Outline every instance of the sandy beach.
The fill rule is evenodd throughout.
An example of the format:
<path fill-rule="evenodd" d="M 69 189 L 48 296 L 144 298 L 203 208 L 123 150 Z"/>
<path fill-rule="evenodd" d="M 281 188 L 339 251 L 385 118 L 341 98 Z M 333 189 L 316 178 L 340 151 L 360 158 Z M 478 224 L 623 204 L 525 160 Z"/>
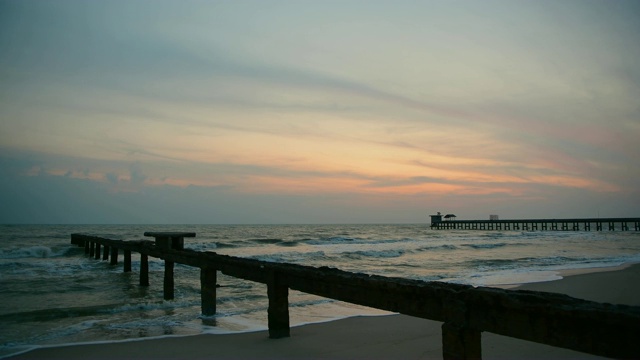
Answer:
<path fill-rule="evenodd" d="M 375 358 L 442 359 L 441 334 L 441 323 L 402 315 L 373 317 L 358 317 L 323 323 L 292 327 L 290 338 L 271 340 L 265 331 L 239 334 L 207 335 L 153 339 L 101 344 L 87 344 L 40 348 L 11 357 L 11 359 L 130 358 L 142 359 L 147 358 L 213 358 L 217 359 L 234 358 Z M 578 274 L 574 271 L 563 274 L 564 278 L 556 281 L 527 284 L 516 289 L 556 292 L 587 300 L 640 306 L 640 290 L 634 285 L 640 283 L 640 264 L 607 270 Z M 590 355 L 487 333 L 482 334 L 483 359 L 527 358 L 534 359 L 546 358 L 581 359 L 600 358 Z"/>

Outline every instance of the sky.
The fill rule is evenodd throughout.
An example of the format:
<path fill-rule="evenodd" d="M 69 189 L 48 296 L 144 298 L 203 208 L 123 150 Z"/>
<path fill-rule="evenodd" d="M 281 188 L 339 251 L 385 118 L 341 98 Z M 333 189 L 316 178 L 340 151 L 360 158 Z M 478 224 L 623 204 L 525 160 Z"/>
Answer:
<path fill-rule="evenodd" d="M 172 224 L 427 223 L 429 213 L 455 213 L 459 219 L 488 219 L 492 213 L 503 219 L 589 217 L 640 217 L 640 1 L 543 0 L 432 1 L 304 1 L 170 1 L 0 0 L 0 223 L 167 223 Z"/>

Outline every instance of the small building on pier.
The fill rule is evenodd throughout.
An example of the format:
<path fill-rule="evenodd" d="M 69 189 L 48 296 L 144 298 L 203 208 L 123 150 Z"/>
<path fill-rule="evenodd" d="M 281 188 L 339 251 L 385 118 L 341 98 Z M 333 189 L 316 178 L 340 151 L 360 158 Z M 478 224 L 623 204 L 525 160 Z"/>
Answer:
<path fill-rule="evenodd" d="M 442 216 L 441 212 L 437 212 L 437 214 L 435 215 L 430 215 L 432 225 L 438 223 L 442 222 L 442 220 L 443 216 Z"/>

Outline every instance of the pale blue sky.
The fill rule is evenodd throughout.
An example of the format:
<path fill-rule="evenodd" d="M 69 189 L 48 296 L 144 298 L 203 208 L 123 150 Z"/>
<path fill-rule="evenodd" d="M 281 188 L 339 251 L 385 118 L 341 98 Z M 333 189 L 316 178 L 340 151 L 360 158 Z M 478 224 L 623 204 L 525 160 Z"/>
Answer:
<path fill-rule="evenodd" d="M 636 1 L 278 1 L 0 1 L 0 202 L 0 222 L 73 223 L 247 223 L 422 222 L 435 211 L 452 212 L 467 220 L 497 214 L 504 218 L 545 217 L 640 216 L 640 144 L 640 4 Z"/>

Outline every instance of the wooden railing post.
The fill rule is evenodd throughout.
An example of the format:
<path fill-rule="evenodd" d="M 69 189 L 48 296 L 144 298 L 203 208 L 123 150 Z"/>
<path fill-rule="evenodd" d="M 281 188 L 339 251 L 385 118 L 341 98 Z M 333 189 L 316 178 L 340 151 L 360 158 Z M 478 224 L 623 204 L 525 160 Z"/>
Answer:
<path fill-rule="evenodd" d="M 131 250 L 124 250 L 124 266 L 123 271 L 126 272 L 131 272 L 132 268 L 131 267 Z"/>
<path fill-rule="evenodd" d="M 481 348 L 481 332 L 454 324 L 445 322 L 442 326 L 443 360 L 472 359 L 482 359 Z"/>
<path fill-rule="evenodd" d="M 274 339 L 286 337 L 290 337 L 290 328 L 288 306 L 288 286 L 282 283 L 275 272 L 271 272 L 267 283 L 269 303 L 268 310 L 268 319 L 269 337 Z"/>
<path fill-rule="evenodd" d="M 143 286 L 149 286 L 149 276 L 148 271 L 149 273 L 148 259 L 148 255 L 146 254 L 141 254 L 140 271 L 140 285 Z"/>
<path fill-rule="evenodd" d="M 210 267 L 203 267 L 200 274 L 201 288 L 201 300 L 202 314 L 206 316 L 215 315 L 216 311 L 216 301 L 217 273 L 217 269 Z"/>

